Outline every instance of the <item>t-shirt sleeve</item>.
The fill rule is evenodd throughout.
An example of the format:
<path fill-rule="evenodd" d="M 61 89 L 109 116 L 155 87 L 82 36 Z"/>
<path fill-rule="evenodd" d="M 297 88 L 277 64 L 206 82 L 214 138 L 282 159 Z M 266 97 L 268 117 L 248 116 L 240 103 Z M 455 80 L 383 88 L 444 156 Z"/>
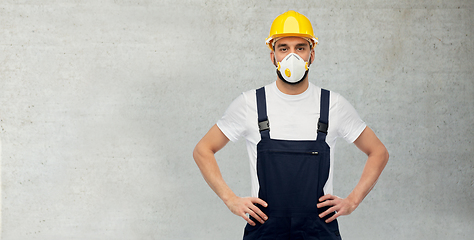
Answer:
<path fill-rule="evenodd" d="M 227 109 L 222 117 L 218 120 L 217 125 L 219 128 L 230 141 L 234 142 L 246 135 L 246 121 L 248 108 L 247 107 L 245 95 L 242 94 L 236 98 L 230 105 Z"/>
<path fill-rule="evenodd" d="M 337 122 L 338 127 L 337 131 L 339 136 L 343 138 L 349 143 L 353 143 L 360 135 L 366 127 L 366 123 L 362 120 L 355 109 L 345 98 L 340 95 L 338 95 L 337 107 L 338 119 L 337 118 L 338 124 Z"/>

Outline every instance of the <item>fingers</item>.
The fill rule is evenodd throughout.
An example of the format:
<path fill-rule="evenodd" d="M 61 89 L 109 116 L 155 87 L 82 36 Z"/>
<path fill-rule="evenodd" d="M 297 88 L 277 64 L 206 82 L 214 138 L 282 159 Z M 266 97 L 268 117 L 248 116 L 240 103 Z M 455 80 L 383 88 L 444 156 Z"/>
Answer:
<path fill-rule="evenodd" d="M 316 207 L 321 208 L 329 206 L 333 206 L 338 204 L 338 200 L 340 200 L 340 198 L 336 196 L 329 194 L 327 194 L 325 195 L 318 200 L 321 202 L 316 205 L 318 206 Z"/>
<path fill-rule="evenodd" d="M 324 196 L 319 199 L 321 202 L 317 204 L 317 207 L 320 208 L 328 207 L 329 208 L 319 215 L 320 218 L 324 218 L 330 214 L 335 213 L 327 219 L 326 218 L 325 222 L 328 223 L 333 221 L 340 216 L 344 215 L 348 215 L 352 213 L 357 207 L 357 204 L 356 204 L 349 199 L 347 198 L 343 199 L 333 195 L 327 195 Z"/>
<path fill-rule="evenodd" d="M 255 226 L 256 225 L 255 222 L 254 222 L 245 214 L 244 213 L 241 217 L 248 222 L 251 226 Z"/>
<path fill-rule="evenodd" d="M 266 207 L 269 205 L 261 199 L 252 197 L 244 198 L 236 197 L 233 202 L 229 207 L 236 215 L 241 216 L 245 220 L 251 225 L 254 226 L 256 225 L 254 221 L 259 221 L 262 225 L 268 218 L 263 212 L 256 204 L 259 204 L 264 207 Z M 252 218 L 248 217 L 251 216 Z"/>
<path fill-rule="evenodd" d="M 337 210 L 336 206 L 333 206 L 322 213 L 320 214 L 319 215 L 320 218 L 323 218 L 332 213 L 336 212 Z M 337 214 L 339 213 L 336 213 L 336 214 L 327 220 L 325 221 L 328 222 L 328 220 L 332 218 Z"/>
<path fill-rule="evenodd" d="M 329 194 L 327 194 L 323 196 L 318 200 L 321 202 L 323 202 L 327 200 L 332 200 L 338 198 L 337 196 Z"/>
<path fill-rule="evenodd" d="M 259 208 L 254 205 L 250 207 L 249 206 L 249 211 L 247 213 L 254 218 L 254 219 L 262 224 L 266 223 L 265 222 L 268 218 Z M 253 225 L 248 221 L 252 226 L 255 226 L 255 224 Z M 251 221 L 250 218 L 249 220 Z"/>
<path fill-rule="evenodd" d="M 268 205 L 266 202 L 259 198 L 249 198 L 249 199 L 252 204 L 249 206 L 248 207 L 250 211 L 247 213 L 251 216 L 256 220 L 263 224 L 268 218 L 259 207 L 258 207 L 254 204 L 259 204 L 264 207 L 267 207 Z"/>
<path fill-rule="evenodd" d="M 342 214 L 339 211 L 341 206 L 340 205 L 341 200 L 339 197 L 329 194 L 325 195 L 319 199 L 320 203 L 316 204 L 318 208 L 331 207 L 319 215 L 320 218 L 323 218 L 332 213 L 336 212 L 334 215 L 324 221 L 327 223 L 331 222 Z"/>
<path fill-rule="evenodd" d="M 342 215 L 340 212 L 338 212 L 331 217 L 324 221 L 327 223 L 329 223 L 333 221 L 338 217 Z"/>
<path fill-rule="evenodd" d="M 332 206 L 336 205 L 336 201 L 332 200 L 327 200 L 323 202 L 317 204 L 317 208 L 321 208 L 329 206 Z"/>
<path fill-rule="evenodd" d="M 265 201 L 259 198 L 250 198 L 250 200 L 254 203 L 256 203 L 262 205 L 263 207 L 267 207 L 268 205 Z"/>

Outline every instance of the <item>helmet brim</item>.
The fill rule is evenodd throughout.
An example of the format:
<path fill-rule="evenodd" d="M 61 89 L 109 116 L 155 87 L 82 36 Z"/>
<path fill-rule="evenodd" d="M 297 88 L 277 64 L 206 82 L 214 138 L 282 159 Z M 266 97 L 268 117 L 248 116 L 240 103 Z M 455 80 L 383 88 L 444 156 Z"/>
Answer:
<path fill-rule="evenodd" d="M 312 43 L 311 45 L 313 50 L 318 43 L 318 38 L 314 37 L 313 36 L 309 34 L 293 33 L 285 33 L 283 34 L 275 34 L 266 39 L 265 43 L 273 52 L 274 48 L 273 50 L 273 44 L 274 40 L 279 40 L 280 38 L 289 37 L 300 37 L 305 39 L 309 39 Z"/>

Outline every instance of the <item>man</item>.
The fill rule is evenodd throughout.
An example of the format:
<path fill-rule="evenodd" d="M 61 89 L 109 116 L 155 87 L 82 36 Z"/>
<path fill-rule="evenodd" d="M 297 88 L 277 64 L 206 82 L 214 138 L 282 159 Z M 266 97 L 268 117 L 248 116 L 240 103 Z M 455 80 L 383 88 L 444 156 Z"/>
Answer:
<path fill-rule="evenodd" d="M 309 65 L 314 61 L 315 55 L 314 48 L 318 42 L 314 35 L 310 21 L 305 16 L 291 10 L 274 19 L 266 44 L 271 50 L 270 57 L 277 70 L 277 81 L 262 88 L 243 93 L 231 104 L 224 115 L 197 144 L 193 156 L 206 181 L 232 212 L 249 222 L 245 228 L 244 239 L 341 239 L 336 218 L 352 213 L 374 186 L 388 160 L 388 153 L 385 147 L 370 128 L 362 121 L 352 106 L 340 95 L 317 87 L 308 81 Z M 369 156 L 359 182 L 346 199 L 332 195 L 333 148 L 339 136 L 352 143 Z M 237 197 L 223 179 L 214 155 L 230 141 L 236 141 L 241 137 L 245 137 L 251 166 L 252 197 Z"/>

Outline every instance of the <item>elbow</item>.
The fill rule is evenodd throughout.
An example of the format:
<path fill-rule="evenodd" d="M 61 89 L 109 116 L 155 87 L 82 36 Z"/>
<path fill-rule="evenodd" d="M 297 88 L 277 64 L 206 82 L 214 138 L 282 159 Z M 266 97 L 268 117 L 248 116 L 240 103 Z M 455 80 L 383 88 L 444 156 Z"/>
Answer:
<path fill-rule="evenodd" d="M 384 155 L 384 160 L 385 158 L 387 162 L 389 158 L 389 153 L 386 147 L 384 146 L 383 145 Z"/>
<path fill-rule="evenodd" d="M 389 153 L 388 151 L 384 146 L 384 150 L 382 154 L 383 164 L 385 168 L 385 164 L 386 165 L 388 161 L 390 156 L 389 157 Z"/>
<path fill-rule="evenodd" d="M 195 147 L 192 154 L 193 154 L 193 158 L 197 164 L 199 158 L 202 154 L 201 153 L 200 146 L 199 142 Z"/>
<path fill-rule="evenodd" d="M 195 147 L 193 151 L 193 158 L 197 165 L 199 166 L 204 162 L 206 158 L 209 158 L 210 152 L 210 151 L 206 146 L 206 145 L 201 142 L 199 142 Z"/>
<path fill-rule="evenodd" d="M 380 164 L 378 164 L 382 169 L 385 168 L 386 164 L 388 163 L 389 157 L 389 153 L 385 146 L 381 145 L 374 151 L 369 154 L 368 155 L 369 159 L 373 159 L 377 161 Z"/>

